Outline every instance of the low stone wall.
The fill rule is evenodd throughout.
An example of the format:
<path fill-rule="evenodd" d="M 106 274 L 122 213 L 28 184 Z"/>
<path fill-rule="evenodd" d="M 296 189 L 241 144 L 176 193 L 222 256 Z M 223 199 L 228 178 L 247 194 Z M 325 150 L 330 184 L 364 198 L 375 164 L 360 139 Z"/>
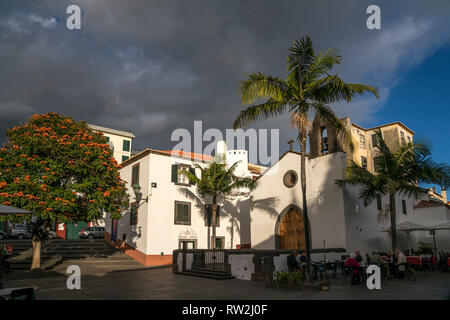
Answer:
<path fill-rule="evenodd" d="M 287 256 L 291 255 L 293 250 L 251 250 L 239 249 L 233 250 L 222 250 L 227 257 L 227 264 L 226 268 L 236 279 L 262 281 L 272 281 L 274 271 L 287 271 Z M 328 248 L 326 249 L 313 249 L 311 252 L 312 261 L 318 261 L 323 259 L 325 253 L 327 260 L 333 260 L 339 258 L 341 254 L 345 253 L 347 249 L 341 248 Z M 173 250 L 173 272 L 183 271 L 183 250 Z M 206 249 L 196 249 L 194 250 L 185 250 L 186 256 L 186 261 L 185 270 L 191 270 L 194 253 L 209 251 Z"/>

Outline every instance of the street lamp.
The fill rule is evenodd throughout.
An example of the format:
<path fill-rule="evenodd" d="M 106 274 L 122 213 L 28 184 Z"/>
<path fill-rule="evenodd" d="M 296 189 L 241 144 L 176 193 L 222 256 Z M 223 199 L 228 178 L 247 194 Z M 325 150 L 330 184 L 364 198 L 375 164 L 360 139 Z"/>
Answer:
<path fill-rule="evenodd" d="M 142 199 L 142 198 L 141 188 L 139 184 L 138 185 L 137 183 L 132 186 L 134 194 L 135 194 L 135 199 L 137 203 L 137 207 L 140 207 L 143 203 L 148 202 L 148 195 L 146 198 Z M 140 205 L 141 200 L 145 201 L 141 204 Z"/>

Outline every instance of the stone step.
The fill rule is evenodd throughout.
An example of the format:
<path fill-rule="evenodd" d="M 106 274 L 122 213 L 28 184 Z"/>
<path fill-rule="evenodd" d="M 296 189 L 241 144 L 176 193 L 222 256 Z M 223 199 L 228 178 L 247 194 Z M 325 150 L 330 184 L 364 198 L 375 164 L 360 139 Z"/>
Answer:
<path fill-rule="evenodd" d="M 220 274 L 216 272 L 195 271 L 192 270 L 186 270 L 185 272 L 181 271 L 175 272 L 173 273 L 184 275 L 199 277 L 212 279 L 219 280 L 227 280 L 234 279 L 235 277 L 229 274 Z"/>

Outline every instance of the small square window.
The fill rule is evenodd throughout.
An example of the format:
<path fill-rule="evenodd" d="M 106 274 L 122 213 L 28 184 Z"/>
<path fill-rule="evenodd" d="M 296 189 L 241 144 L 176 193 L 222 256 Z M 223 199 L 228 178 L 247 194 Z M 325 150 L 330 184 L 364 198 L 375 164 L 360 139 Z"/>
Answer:
<path fill-rule="evenodd" d="M 104 139 L 105 137 L 107 144 L 110 140 L 110 138 L 108 136 L 104 136 Z"/>
<path fill-rule="evenodd" d="M 122 158 L 122 162 L 126 161 L 126 160 L 130 158 L 128 156 L 124 156 L 123 154 Z"/>

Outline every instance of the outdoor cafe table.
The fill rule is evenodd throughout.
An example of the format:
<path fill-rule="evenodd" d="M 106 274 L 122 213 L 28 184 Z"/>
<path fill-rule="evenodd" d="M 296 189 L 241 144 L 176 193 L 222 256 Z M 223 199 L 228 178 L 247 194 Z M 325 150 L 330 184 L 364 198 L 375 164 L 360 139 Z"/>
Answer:
<path fill-rule="evenodd" d="M 418 265 L 420 268 L 422 265 L 422 260 L 420 256 L 406 256 L 407 262 L 412 265 Z"/>

